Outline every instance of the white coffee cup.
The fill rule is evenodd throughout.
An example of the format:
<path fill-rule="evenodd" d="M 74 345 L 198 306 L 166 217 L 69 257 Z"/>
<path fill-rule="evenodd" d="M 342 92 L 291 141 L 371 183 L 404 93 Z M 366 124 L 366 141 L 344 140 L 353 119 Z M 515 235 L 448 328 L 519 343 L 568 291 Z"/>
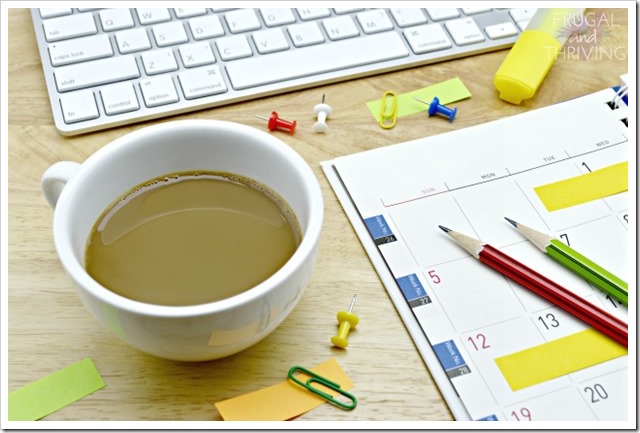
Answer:
<path fill-rule="evenodd" d="M 234 354 L 254 344 L 272 332 L 290 313 L 300 299 L 314 267 L 323 219 L 323 202 L 321 190 L 313 171 L 300 155 L 273 135 L 251 127 L 230 122 L 210 120 L 183 120 L 144 128 L 126 135 L 104 146 L 81 164 L 67 161 L 55 163 L 42 175 L 41 186 L 46 199 L 54 209 L 53 228 L 55 245 L 63 267 L 72 279 L 83 302 L 94 315 L 124 341 L 144 352 L 167 359 L 190 361 L 210 360 Z M 147 180 L 166 174 L 193 170 L 203 170 L 233 173 L 258 181 L 278 193 L 290 206 L 296 215 L 302 231 L 302 239 L 295 253 L 276 273 L 251 289 L 226 299 L 205 304 L 188 306 L 166 306 L 143 303 L 118 295 L 96 282 L 85 270 L 84 259 L 87 240 L 95 223 L 105 209 L 116 199 Z"/>

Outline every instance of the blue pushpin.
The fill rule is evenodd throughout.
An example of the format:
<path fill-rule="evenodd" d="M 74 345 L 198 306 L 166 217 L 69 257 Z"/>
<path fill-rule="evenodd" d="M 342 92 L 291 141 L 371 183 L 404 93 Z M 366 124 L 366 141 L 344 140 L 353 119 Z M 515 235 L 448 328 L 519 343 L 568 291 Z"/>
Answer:
<path fill-rule="evenodd" d="M 428 102 L 416 97 L 413 97 L 417 100 L 426 104 L 429 104 L 428 113 L 430 117 L 438 113 L 448 118 L 451 123 L 454 119 L 457 112 L 457 107 L 452 109 L 440 104 L 439 98 L 434 97 L 431 103 Z"/>

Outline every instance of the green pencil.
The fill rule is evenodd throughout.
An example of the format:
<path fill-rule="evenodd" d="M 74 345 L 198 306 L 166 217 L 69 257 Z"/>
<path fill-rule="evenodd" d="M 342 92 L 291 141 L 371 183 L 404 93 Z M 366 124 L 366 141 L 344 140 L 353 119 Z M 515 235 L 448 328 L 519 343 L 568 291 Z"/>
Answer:
<path fill-rule="evenodd" d="M 506 220 L 510 223 L 524 236 L 534 245 L 548 256 L 602 290 L 613 298 L 621 302 L 626 306 L 628 305 L 628 287 L 627 283 L 557 239 L 505 217 Z"/>

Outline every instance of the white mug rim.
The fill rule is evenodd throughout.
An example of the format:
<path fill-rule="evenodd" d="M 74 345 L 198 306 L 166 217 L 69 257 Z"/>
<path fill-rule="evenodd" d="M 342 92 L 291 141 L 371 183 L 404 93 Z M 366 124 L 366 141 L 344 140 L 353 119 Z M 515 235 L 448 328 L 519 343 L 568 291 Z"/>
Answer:
<path fill-rule="evenodd" d="M 141 128 L 116 139 L 102 147 L 81 163 L 78 171 L 65 186 L 60 195 L 54 211 L 54 240 L 59 257 L 64 267 L 77 286 L 82 288 L 101 301 L 120 309 L 139 315 L 162 318 L 177 318 L 196 317 L 224 312 L 254 301 L 280 285 L 303 264 L 308 256 L 313 252 L 315 245 L 319 240 L 322 222 L 323 202 L 320 186 L 312 170 L 303 158 L 285 143 L 267 133 L 248 126 L 232 122 L 219 120 L 179 120 Z M 92 167 L 102 164 L 105 156 L 136 141 L 141 137 L 167 129 L 180 128 L 223 128 L 260 136 L 259 139 L 272 146 L 290 160 L 304 180 L 305 194 L 309 196 L 310 209 L 308 225 L 303 230 L 303 236 L 295 252 L 284 265 L 264 281 L 234 296 L 208 303 L 183 306 L 171 306 L 141 302 L 119 295 L 100 284 L 90 276 L 74 253 L 68 221 L 68 213 L 73 211 L 76 191 L 84 186 L 82 180 L 91 175 Z"/>

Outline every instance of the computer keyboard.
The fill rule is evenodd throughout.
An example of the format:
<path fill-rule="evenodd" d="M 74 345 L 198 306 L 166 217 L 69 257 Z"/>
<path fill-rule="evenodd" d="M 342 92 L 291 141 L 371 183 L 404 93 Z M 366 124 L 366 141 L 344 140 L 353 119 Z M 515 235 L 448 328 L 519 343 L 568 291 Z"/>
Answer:
<path fill-rule="evenodd" d="M 210 9 L 206 8 L 164 9 L 76 9 L 47 8 L 32 10 L 32 18 L 56 127 L 62 135 L 73 135 L 198 110 L 329 83 L 511 47 L 534 13 L 535 9 L 438 8 L 434 9 L 349 9 L 342 8 L 260 9 Z"/>

